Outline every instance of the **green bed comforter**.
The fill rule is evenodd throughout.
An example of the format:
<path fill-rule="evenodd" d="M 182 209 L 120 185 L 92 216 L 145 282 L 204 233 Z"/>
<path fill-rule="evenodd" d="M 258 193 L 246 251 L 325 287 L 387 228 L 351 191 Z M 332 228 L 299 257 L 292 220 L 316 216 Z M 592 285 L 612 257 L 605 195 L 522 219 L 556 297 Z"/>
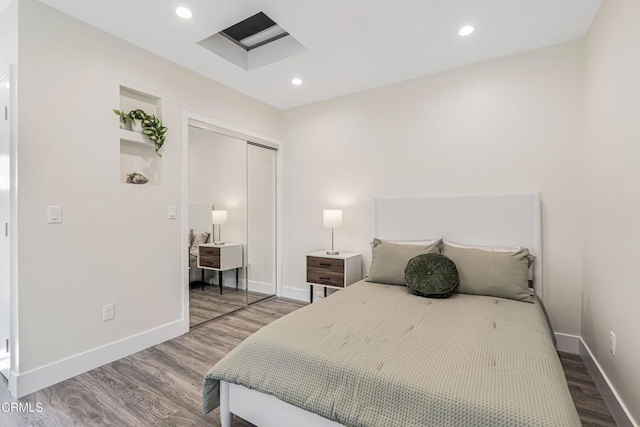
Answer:
<path fill-rule="evenodd" d="M 360 282 L 325 299 L 290 314 L 266 326 L 243 342 L 206 374 L 204 382 L 204 411 L 209 412 L 219 405 L 219 381 L 222 380 L 272 395 L 281 400 L 347 426 L 488 426 L 581 426 L 573 403 L 546 318 L 541 305 L 490 297 L 458 294 L 443 300 L 428 299 L 410 294 L 406 287 Z"/>

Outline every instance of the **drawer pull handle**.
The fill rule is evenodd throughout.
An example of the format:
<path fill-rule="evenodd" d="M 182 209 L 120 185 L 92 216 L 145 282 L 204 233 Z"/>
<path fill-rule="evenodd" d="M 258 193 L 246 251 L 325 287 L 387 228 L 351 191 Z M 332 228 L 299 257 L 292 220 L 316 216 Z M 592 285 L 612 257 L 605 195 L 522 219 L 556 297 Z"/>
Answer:
<path fill-rule="evenodd" d="M 320 266 L 327 266 L 327 267 L 332 265 L 328 263 L 320 263 Z"/>

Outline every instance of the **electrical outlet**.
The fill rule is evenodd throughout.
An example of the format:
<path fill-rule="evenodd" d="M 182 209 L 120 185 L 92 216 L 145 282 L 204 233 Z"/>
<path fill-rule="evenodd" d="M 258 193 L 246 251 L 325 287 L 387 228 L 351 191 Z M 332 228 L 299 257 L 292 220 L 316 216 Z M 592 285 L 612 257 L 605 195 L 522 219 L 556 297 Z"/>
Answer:
<path fill-rule="evenodd" d="M 112 303 L 103 306 L 103 321 L 113 320 L 115 317 L 115 305 Z"/>
<path fill-rule="evenodd" d="M 616 336 L 614 332 L 610 331 L 610 351 L 611 353 L 615 358 L 616 354 Z"/>

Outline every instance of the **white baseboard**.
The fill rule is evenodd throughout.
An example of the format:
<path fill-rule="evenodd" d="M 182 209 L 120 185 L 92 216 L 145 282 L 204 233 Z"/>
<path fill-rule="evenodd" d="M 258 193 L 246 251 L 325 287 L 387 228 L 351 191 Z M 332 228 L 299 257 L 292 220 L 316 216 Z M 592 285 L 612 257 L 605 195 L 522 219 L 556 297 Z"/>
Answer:
<path fill-rule="evenodd" d="M 249 291 L 260 293 L 268 295 L 276 295 L 276 289 L 275 284 L 255 281 L 249 280 Z M 244 285 L 242 282 L 241 280 L 242 285 Z"/>
<path fill-rule="evenodd" d="M 579 347 L 579 353 L 596 385 L 602 396 L 618 427 L 638 427 L 638 423 L 633 418 L 630 412 L 620 397 L 615 388 L 601 367 L 594 355 L 584 341 L 580 338 Z"/>
<path fill-rule="evenodd" d="M 275 284 L 263 282 L 253 281 L 249 281 L 249 290 L 253 292 L 261 293 L 269 295 L 276 295 L 276 289 Z M 223 288 L 235 289 L 236 287 L 235 281 L 232 282 L 228 281 L 223 281 Z M 238 289 L 244 290 L 246 287 L 244 279 L 240 279 L 238 283 Z M 219 286 L 216 284 L 211 284 L 214 286 Z"/>
<path fill-rule="evenodd" d="M 14 397 L 19 398 L 96 368 L 112 362 L 163 342 L 174 338 L 183 334 L 183 319 L 156 328 L 88 351 L 18 375 L 11 372 L 12 380 L 12 386 L 10 391 Z"/>
<path fill-rule="evenodd" d="M 16 374 L 12 371 L 9 372 L 10 377 L 8 382 L 9 384 L 9 389 L 8 387 L 9 392 L 12 396 L 17 398 L 18 394 L 17 393 L 17 388 L 16 386 L 17 382 L 17 378 Z"/>
<path fill-rule="evenodd" d="M 556 347 L 558 351 L 574 354 L 579 354 L 580 337 L 574 335 L 559 333 L 554 333 L 556 340 Z"/>
<path fill-rule="evenodd" d="M 612 415 L 618 426 L 629 426 L 638 427 L 638 425 L 633 419 L 630 413 L 622 401 L 619 395 L 593 355 L 580 336 L 558 333 L 554 333 L 557 341 L 556 348 L 559 351 L 580 355 Z"/>
<path fill-rule="evenodd" d="M 305 289 L 288 287 L 283 286 L 281 295 L 283 298 L 287 298 L 305 302 L 309 302 L 310 298 L 309 289 Z"/>

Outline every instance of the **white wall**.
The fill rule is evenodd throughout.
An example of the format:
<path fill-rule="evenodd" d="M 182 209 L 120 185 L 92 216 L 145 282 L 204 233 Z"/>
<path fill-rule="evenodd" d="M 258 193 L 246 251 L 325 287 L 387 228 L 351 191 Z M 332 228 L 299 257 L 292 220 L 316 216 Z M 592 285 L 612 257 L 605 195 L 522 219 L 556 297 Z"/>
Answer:
<path fill-rule="evenodd" d="M 280 134 L 279 111 L 176 65 L 32 0 L 21 0 L 19 21 L 20 85 L 19 207 L 20 345 L 19 375 L 58 361 L 182 319 L 182 253 L 181 222 L 167 220 L 167 205 L 181 206 L 181 111 L 186 110 L 277 138 Z M 118 106 L 119 84 L 162 97 L 163 120 L 169 131 L 163 156 L 161 186 L 135 186 L 119 183 L 119 156 L 118 119 L 110 110 Z M 46 205 L 62 205 L 64 223 L 59 225 L 46 225 Z M 102 305 L 116 303 L 116 320 L 102 323 Z"/>
<path fill-rule="evenodd" d="M 378 196 L 475 195 L 540 192 L 543 204 L 543 221 L 545 302 L 556 331 L 577 335 L 580 329 L 581 248 L 580 203 L 580 145 L 583 92 L 584 42 L 573 42 L 445 73 L 417 79 L 286 111 L 284 117 L 286 149 L 284 153 L 284 219 L 285 225 L 284 286 L 305 288 L 305 253 L 326 248 L 330 245 L 330 231 L 322 228 L 322 208 L 340 208 L 344 210 L 344 227 L 336 231 L 336 248 L 363 252 L 367 266 L 370 261 L 369 243 L 373 236 L 373 200 Z"/>
<path fill-rule="evenodd" d="M 637 304 L 640 299 L 637 271 L 640 249 L 637 243 L 640 238 L 640 168 L 638 164 L 640 157 L 640 54 L 640 29 L 636 22 L 640 14 L 640 1 L 609 1 L 603 3 L 587 37 L 587 64 L 583 183 L 584 187 L 584 241 L 583 262 L 582 337 L 615 387 L 634 418 L 640 423 L 640 331 L 640 316 Z M 617 334 L 617 353 L 615 357 L 609 352 L 609 331 Z"/>
<path fill-rule="evenodd" d="M 246 199 L 247 185 L 247 142 L 213 132 L 190 127 L 189 132 L 189 202 L 209 202 L 218 210 L 227 210 L 228 214 L 227 223 L 222 226 L 222 241 L 246 244 L 247 238 L 247 203 Z M 219 227 L 216 226 L 216 241 L 219 237 Z"/>

